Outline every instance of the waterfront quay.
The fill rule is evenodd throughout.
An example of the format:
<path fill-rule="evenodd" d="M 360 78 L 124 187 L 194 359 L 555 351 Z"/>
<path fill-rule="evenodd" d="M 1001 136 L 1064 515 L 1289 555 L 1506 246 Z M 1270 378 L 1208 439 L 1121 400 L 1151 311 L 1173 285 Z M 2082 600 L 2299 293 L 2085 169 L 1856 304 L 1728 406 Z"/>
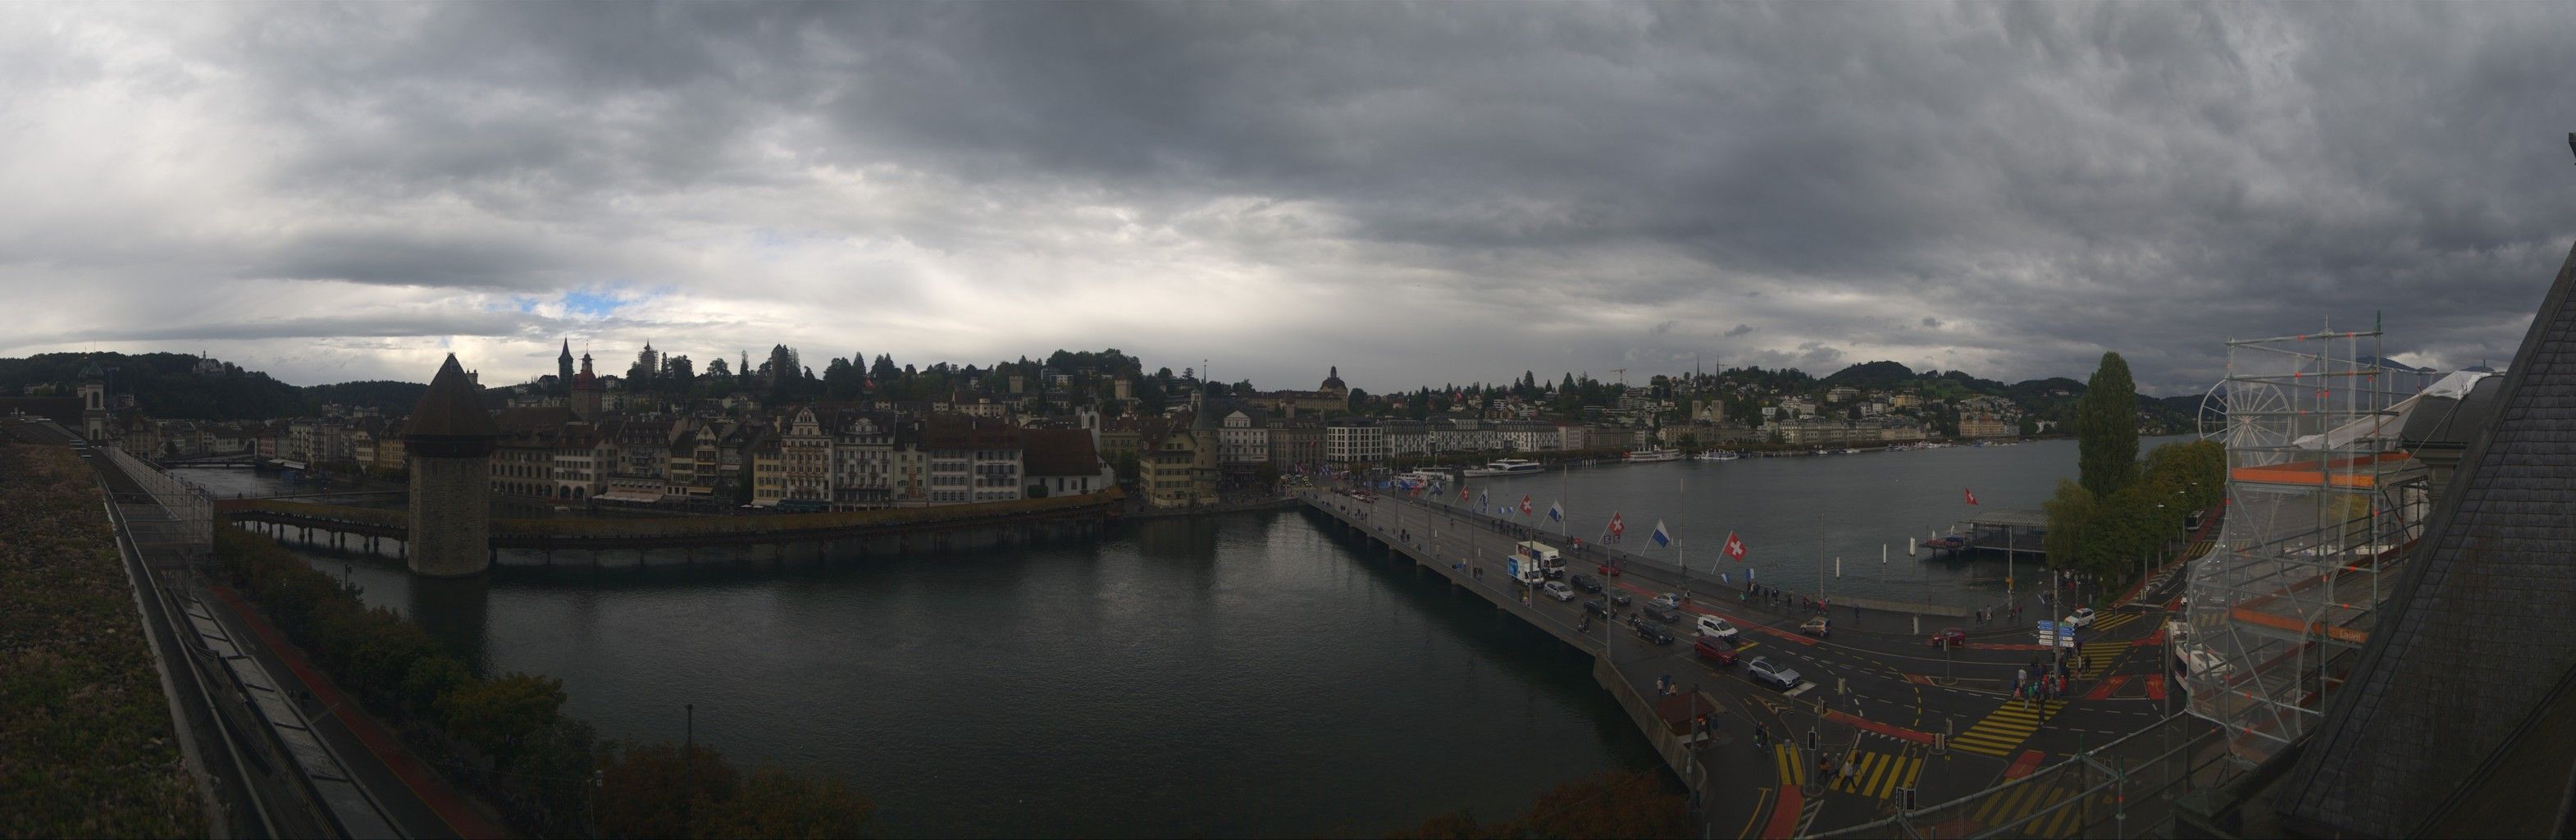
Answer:
<path fill-rule="evenodd" d="M 2126 762 L 2131 768 L 2181 751 L 2129 736 L 2155 726 L 2166 732 L 2197 731 L 2168 687 L 2162 627 L 2183 576 L 2169 573 L 2102 616 L 2058 654 L 2042 646 L 2028 620 L 2012 627 L 1987 627 L 1934 606 L 1887 601 L 1816 608 L 1801 596 L 1757 597 L 1742 584 L 1684 575 L 1673 566 L 1594 546 L 1567 555 L 1567 573 L 1598 577 L 1608 590 L 1563 602 L 1515 583 L 1504 565 L 1516 542 L 1533 539 L 1566 551 L 1566 541 L 1531 525 L 1401 496 L 1317 487 L 1298 493 L 1307 510 L 1348 539 L 1362 541 L 1362 557 L 1382 557 L 1437 575 L 1593 658 L 1595 682 L 1611 693 L 1692 796 L 1707 837 L 1793 837 L 1857 828 L 1895 834 L 1908 815 L 1907 799 L 1946 836 L 2106 836 L 2139 832 L 2162 818 L 2163 804 L 2122 795 L 2130 778 L 2105 787 L 2091 766 Z M 1667 644 L 1656 644 L 1629 625 L 1629 616 L 1665 592 L 1689 594 Z M 1696 655 L 1694 623 L 1704 615 L 1738 627 L 1735 664 L 1718 664 Z M 1780 689 L 1754 682 L 1747 672 L 1756 659 L 1798 672 L 1796 685 Z M 2063 667 L 2062 688 L 2040 697 L 2016 695 L 2015 685 Z M 1625 592 L 1635 604 L 1611 609 L 1617 620 L 1588 619 L 1583 603 Z M 1961 645 L 1934 646 L 1930 635 L 1950 627 L 1965 631 Z M 1823 637 L 1801 633 L 1802 624 L 1821 615 L 1830 621 Z M 2119 757 L 2095 749 L 2118 741 Z M 1619 574 L 1601 571 L 1615 557 Z"/>

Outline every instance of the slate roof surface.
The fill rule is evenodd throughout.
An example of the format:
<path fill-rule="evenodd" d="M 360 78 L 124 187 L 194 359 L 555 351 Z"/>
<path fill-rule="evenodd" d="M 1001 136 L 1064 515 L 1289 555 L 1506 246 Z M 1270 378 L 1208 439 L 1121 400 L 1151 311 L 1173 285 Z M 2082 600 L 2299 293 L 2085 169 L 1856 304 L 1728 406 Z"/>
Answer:
<path fill-rule="evenodd" d="M 1020 433 L 1024 451 L 1024 474 L 1030 476 L 1086 476 L 1100 474 L 1100 461 L 1088 431 L 1080 429 L 1024 429 Z"/>
<path fill-rule="evenodd" d="M 2558 273 L 2497 394 L 2502 410 L 2471 446 L 2379 620 L 2378 630 L 2279 790 L 2276 803 L 2293 822 L 2330 831 L 2376 837 L 2418 834 L 2443 802 L 2464 789 L 2576 662 L 2576 311 L 2569 290 L 2576 281 L 2576 249 Z M 2530 803 L 2555 812 L 2558 802 Z"/>
<path fill-rule="evenodd" d="M 411 413 L 406 435 L 422 437 L 490 437 L 499 435 L 499 429 L 484 408 L 479 390 L 467 377 L 453 354 L 449 354 Z"/>

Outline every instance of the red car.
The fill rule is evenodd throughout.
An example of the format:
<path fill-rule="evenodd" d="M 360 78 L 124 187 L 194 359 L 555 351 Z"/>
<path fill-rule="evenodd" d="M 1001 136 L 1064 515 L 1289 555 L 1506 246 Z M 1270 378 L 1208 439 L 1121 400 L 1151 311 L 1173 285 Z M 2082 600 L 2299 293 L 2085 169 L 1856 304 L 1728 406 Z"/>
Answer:
<path fill-rule="evenodd" d="M 1716 638 L 1703 636 L 1698 638 L 1694 646 L 1695 654 L 1720 666 L 1730 666 L 1736 664 L 1739 659 L 1737 652 L 1724 641 Z"/>
<path fill-rule="evenodd" d="M 1597 567 L 1597 571 L 1602 574 L 1608 576 L 1617 576 L 1621 574 L 1621 570 L 1618 566 L 1607 564 L 1602 564 Z"/>
<path fill-rule="evenodd" d="M 1941 630 L 1930 637 L 1928 644 L 1935 647 L 1949 647 L 1954 648 L 1963 647 L 1966 643 L 1966 635 L 1963 629 L 1956 627 L 1949 627 Z"/>

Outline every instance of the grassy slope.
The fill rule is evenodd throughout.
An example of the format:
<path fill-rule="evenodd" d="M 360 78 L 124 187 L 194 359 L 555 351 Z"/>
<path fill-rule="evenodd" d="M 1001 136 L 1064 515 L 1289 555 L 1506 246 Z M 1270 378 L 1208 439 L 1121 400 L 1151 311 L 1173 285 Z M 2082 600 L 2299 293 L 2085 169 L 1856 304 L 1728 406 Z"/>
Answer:
<path fill-rule="evenodd" d="M 95 485 L 78 459 L 57 447 L 0 446 L 0 836 L 205 836 L 196 788 L 182 765 L 167 706 Z"/>

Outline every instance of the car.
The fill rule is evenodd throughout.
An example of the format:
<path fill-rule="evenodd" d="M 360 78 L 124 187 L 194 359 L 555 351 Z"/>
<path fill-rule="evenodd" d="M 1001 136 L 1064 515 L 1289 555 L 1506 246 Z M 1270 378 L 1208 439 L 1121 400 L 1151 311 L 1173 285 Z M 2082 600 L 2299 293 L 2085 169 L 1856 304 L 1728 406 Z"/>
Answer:
<path fill-rule="evenodd" d="M 1682 621 L 1682 614 L 1675 610 L 1655 604 L 1649 603 L 1641 608 L 1643 613 L 1647 617 L 1666 624 L 1678 623 Z"/>
<path fill-rule="evenodd" d="M 1671 592 L 1665 592 L 1658 595 L 1649 602 L 1653 605 L 1670 609 L 1679 609 L 1682 603 L 1681 595 Z"/>
<path fill-rule="evenodd" d="M 1597 600 L 1590 600 L 1583 603 L 1583 608 L 1586 613 L 1594 616 L 1609 617 L 1611 610 L 1605 602 Z"/>
<path fill-rule="evenodd" d="M 1830 632 L 1830 619 L 1824 616 L 1818 616 L 1808 620 L 1801 625 L 1798 631 L 1802 633 L 1822 638 L 1828 637 Z"/>
<path fill-rule="evenodd" d="M 1936 647 L 1945 647 L 1954 648 L 1963 647 L 1966 643 L 1966 632 L 1960 627 L 1949 627 L 1941 630 L 1931 636 L 1928 645 Z"/>
<path fill-rule="evenodd" d="M 1733 666 L 1739 661 L 1739 654 L 1724 640 L 1708 636 L 1701 636 L 1694 642 L 1694 653 L 1699 657 L 1720 666 Z"/>
<path fill-rule="evenodd" d="M 1547 595 L 1561 602 L 1572 601 L 1576 596 L 1574 590 L 1561 581 L 1547 581 L 1540 588 Z"/>
<path fill-rule="evenodd" d="M 1632 598 L 1626 592 L 1614 591 L 1610 593 L 1610 600 L 1613 605 L 1625 607 L 1633 603 Z"/>
<path fill-rule="evenodd" d="M 1756 657 L 1747 666 L 1747 674 L 1751 679 L 1777 688 L 1784 691 L 1795 689 L 1802 682 L 1802 676 L 1792 668 L 1771 664 L 1766 658 Z"/>
<path fill-rule="evenodd" d="M 1723 641 L 1731 646 L 1740 634 L 1740 630 L 1732 625 L 1713 616 L 1699 616 L 1694 623 L 1697 633 L 1703 637 L 1712 637 Z"/>
<path fill-rule="evenodd" d="M 1605 576 L 1609 576 L 1613 577 L 1621 575 L 1621 571 L 1620 567 L 1612 564 L 1603 563 L 1596 567 L 1597 572 Z"/>
<path fill-rule="evenodd" d="M 1605 587 L 1600 580 L 1589 575 L 1579 573 L 1572 576 L 1570 580 L 1573 585 L 1588 592 L 1599 593 L 1603 591 Z"/>
<path fill-rule="evenodd" d="M 2098 617 L 2096 611 L 2089 607 L 2080 607 L 2071 614 L 2065 617 L 2062 622 L 2065 626 L 2081 628 L 2091 625 Z"/>
<path fill-rule="evenodd" d="M 1661 626 L 1647 621 L 1637 620 L 1631 625 L 1638 637 L 1657 645 L 1669 645 L 1675 640 L 1672 634 Z"/>

